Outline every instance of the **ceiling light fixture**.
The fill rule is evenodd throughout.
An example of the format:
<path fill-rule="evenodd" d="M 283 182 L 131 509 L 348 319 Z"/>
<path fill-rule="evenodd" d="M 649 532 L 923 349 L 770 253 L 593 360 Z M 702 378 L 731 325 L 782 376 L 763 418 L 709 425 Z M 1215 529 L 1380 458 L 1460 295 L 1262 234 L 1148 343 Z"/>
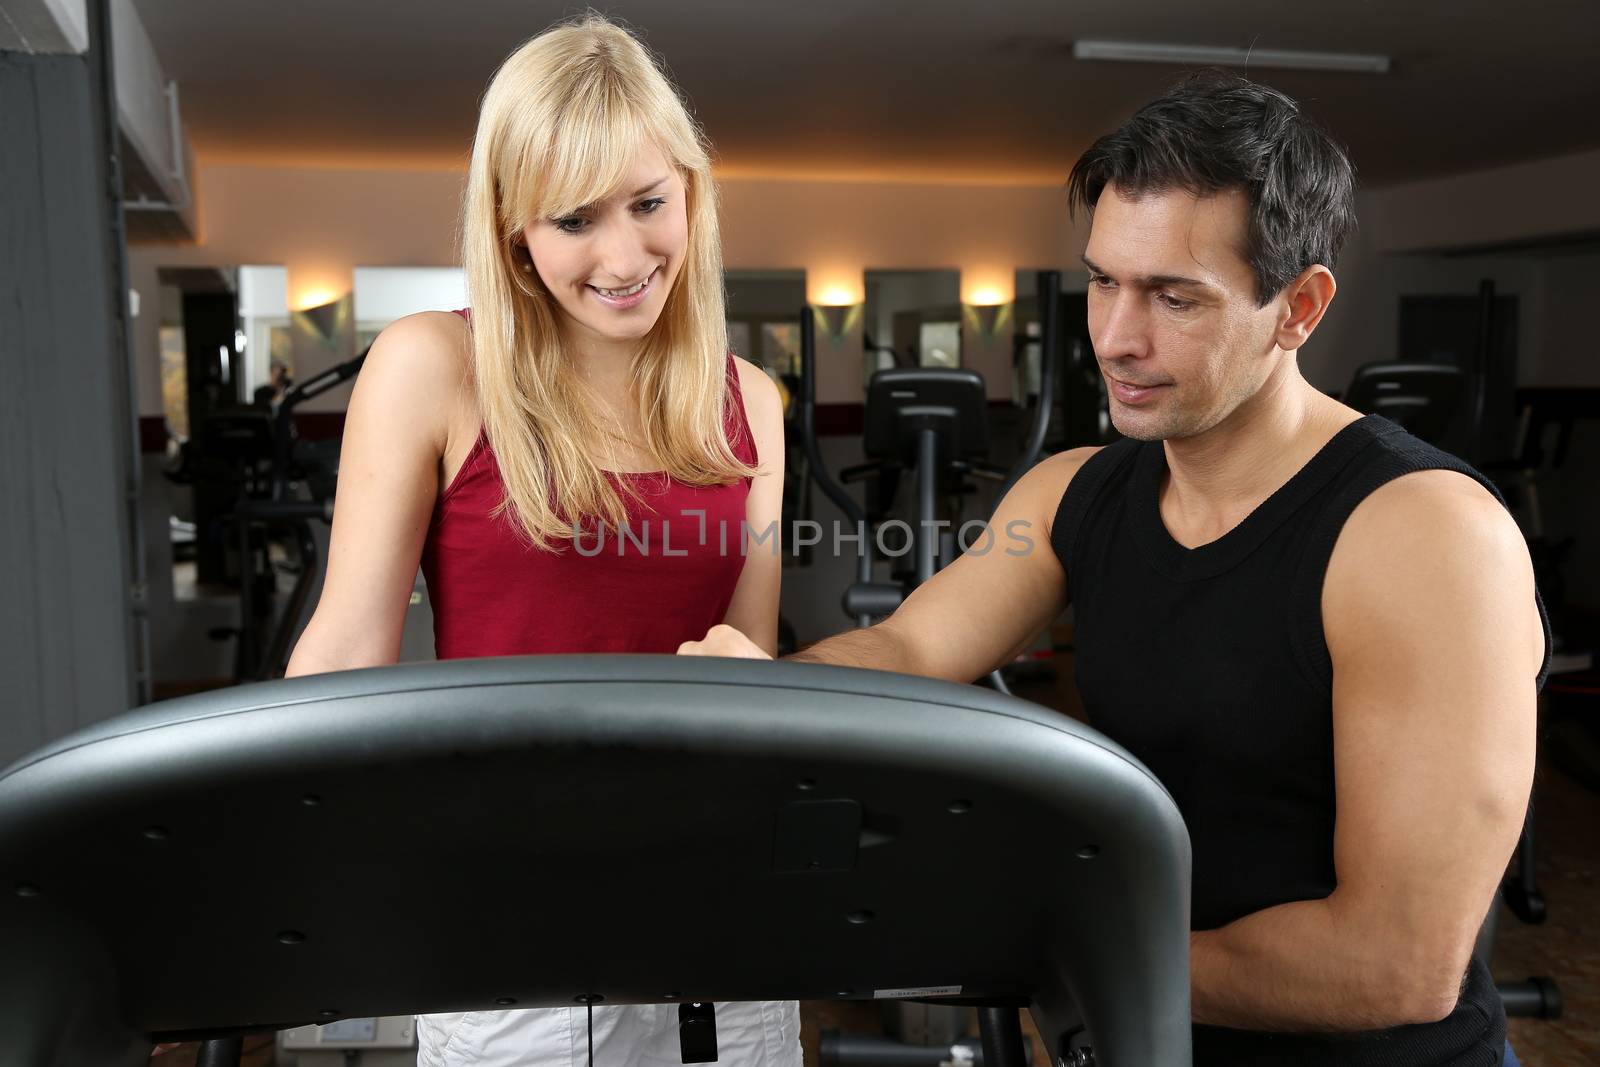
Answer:
<path fill-rule="evenodd" d="M 1157 63 L 1182 66 L 1211 65 L 1331 71 L 1353 73 L 1388 73 L 1391 65 L 1390 57 L 1383 55 L 1201 46 L 1091 40 L 1080 40 L 1073 43 L 1072 54 L 1075 59 Z"/>

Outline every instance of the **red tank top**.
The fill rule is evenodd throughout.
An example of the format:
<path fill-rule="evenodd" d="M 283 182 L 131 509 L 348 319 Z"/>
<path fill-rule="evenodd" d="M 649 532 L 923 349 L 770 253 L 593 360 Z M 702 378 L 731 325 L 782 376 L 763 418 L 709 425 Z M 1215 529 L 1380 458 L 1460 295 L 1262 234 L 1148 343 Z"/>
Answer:
<path fill-rule="evenodd" d="M 683 641 L 697 639 L 724 618 L 744 564 L 744 526 L 749 478 L 727 485 L 695 487 L 660 473 L 610 473 L 613 482 L 631 481 L 641 498 L 628 504 L 628 526 L 622 531 L 601 529 L 547 551 L 530 548 L 516 535 L 509 514 L 490 518 L 505 492 L 487 433 L 481 433 L 458 473 L 436 501 L 422 555 L 422 568 L 433 610 L 436 653 L 439 659 L 531 654 L 622 652 L 672 654 Z M 728 439 L 734 455 L 753 466 L 757 457 L 743 406 L 736 365 L 728 355 Z"/>

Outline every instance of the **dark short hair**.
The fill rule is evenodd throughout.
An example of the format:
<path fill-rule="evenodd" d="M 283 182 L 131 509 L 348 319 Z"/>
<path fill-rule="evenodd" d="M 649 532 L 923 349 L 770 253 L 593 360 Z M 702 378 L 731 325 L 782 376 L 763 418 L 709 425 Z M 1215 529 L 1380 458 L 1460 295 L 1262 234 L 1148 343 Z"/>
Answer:
<path fill-rule="evenodd" d="M 1245 257 L 1256 276 L 1258 305 L 1265 306 L 1308 266 L 1319 263 L 1333 269 L 1342 244 L 1355 225 L 1353 168 L 1344 149 L 1287 95 L 1229 72 L 1209 68 L 1187 76 L 1162 97 L 1144 106 L 1118 130 L 1097 140 L 1074 165 L 1067 186 L 1071 210 L 1091 213 L 1108 183 L 1128 197 L 1179 189 L 1201 196 L 1238 188 L 1249 197 Z"/>

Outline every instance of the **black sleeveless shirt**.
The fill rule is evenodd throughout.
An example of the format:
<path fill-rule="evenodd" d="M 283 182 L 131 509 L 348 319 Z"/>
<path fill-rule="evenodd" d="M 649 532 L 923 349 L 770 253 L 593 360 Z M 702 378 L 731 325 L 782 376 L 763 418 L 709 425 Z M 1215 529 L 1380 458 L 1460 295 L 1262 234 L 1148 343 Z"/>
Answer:
<path fill-rule="evenodd" d="M 1075 613 L 1078 687 L 1092 724 L 1144 762 L 1169 790 L 1188 826 L 1193 848 L 1192 929 L 1215 929 L 1258 910 L 1289 902 L 1327 898 L 1336 886 L 1333 846 L 1335 814 L 1331 661 L 1322 630 L 1321 599 L 1325 571 L 1344 522 L 1366 496 L 1396 477 L 1428 468 L 1468 474 L 1499 496 L 1492 484 L 1459 459 L 1425 444 L 1379 416 L 1369 416 L 1347 426 L 1283 486 L 1224 537 L 1192 550 L 1181 546 L 1168 533 L 1159 512 L 1159 494 L 1167 465 L 1163 445 L 1125 440 L 1104 448 L 1084 463 L 1062 498 L 1052 530 L 1052 545 L 1067 574 Z M 1195 1026 L 1195 1064 L 1322 1065 L 1499 1064 L 1506 1021 L 1495 987 L 1482 963 L 1472 961 L 1455 1012 L 1440 1022 L 1358 1034 L 1290 1035 Z"/>

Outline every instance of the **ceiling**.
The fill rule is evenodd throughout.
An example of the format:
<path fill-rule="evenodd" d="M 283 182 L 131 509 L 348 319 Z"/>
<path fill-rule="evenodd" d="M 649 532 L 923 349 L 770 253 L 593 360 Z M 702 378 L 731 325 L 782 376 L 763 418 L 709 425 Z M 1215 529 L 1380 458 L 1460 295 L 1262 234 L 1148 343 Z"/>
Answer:
<path fill-rule="evenodd" d="M 1591 0 L 1423 0 L 1294 5 L 1275 0 L 1089 3 L 1065 0 L 619 0 L 603 10 L 632 24 L 666 60 L 708 131 L 726 176 L 1059 183 L 1082 148 L 1172 81 L 1178 69 L 1159 65 L 1074 61 L 1069 51 L 1076 38 L 1387 54 L 1394 62 L 1389 75 L 1256 70 L 1252 75 L 1291 94 L 1348 145 L 1364 182 L 1371 186 L 1600 147 L 1600 5 Z M 499 61 L 522 40 L 581 6 L 533 0 L 133 0 L 168 74 L 180 83 L 184 120 L 201 161 L 449 168 L 465 166 L 479 96 Z"/>

